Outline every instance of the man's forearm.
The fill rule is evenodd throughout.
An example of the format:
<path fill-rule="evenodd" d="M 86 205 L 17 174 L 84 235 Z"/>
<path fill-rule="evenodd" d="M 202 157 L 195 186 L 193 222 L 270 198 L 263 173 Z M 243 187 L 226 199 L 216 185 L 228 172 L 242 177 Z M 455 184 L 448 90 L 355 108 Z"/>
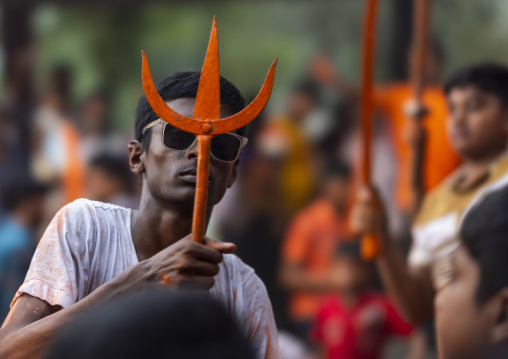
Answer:
<path fill-rule="evenodd" d="M 282 269 L 280 280 L 281 284 L 288 290 L 293 291 L 299 291 L 320 292 L 330 290 L 331 284 L 328 275 L 319 275 L 311 273 L 301 268 L 296 268 L 293 266 Z"/>
<path fill-rule="evenodd" d="M 119 295 L 128 291 L 134 291 L 136 287 L 142 287 L 142 279 L 134 275 L 132 271 L 128 271 L 123 273 L 112 281 L 101 286 L 85 298 L 74 304 L 53 314 L 44 317 L 19 328 L 11 328 L 12 324 L 6 323 L 0 331 L 0 359 L 36 359 L 43 358 L 47 355 L 51 341 L 61 328 L 72 321 L 85 310 L 92 306 L 106 302 Z M 14 308 L 16 315 L 25 315 L 21 312 L 16 313 L 16 308 Z M 22 301 L 23 296 L 17 300 Z M 21 310 L 30 309 L 28 307 Z"/>
<path fill-rule="evenodd" d="M 387 243 L 383 249 L 381 254 L 377 260 L 377 266 L 384 285 L 388 293 L 403 316 L 414 325 L 420 325 L 426 322 L 432 315 L 432 294 L 427 290 L 422 278 L 411 274 L 399 249 L 396 244 L 390 241 L 386 241 Z"/>

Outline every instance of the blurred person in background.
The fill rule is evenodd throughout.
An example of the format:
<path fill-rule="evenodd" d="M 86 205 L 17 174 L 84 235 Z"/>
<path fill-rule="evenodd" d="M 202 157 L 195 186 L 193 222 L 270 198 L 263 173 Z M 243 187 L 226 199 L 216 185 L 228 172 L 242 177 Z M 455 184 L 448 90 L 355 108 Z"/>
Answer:
<path fill-rule="evenodd" d="M 378 85 L 375 91 L 375 102 L 381 118 L 385 120 L 389 134 L 385 138 L 391 143 L 396 161 L 390 161 L 397 166 L 387 173 L 396 173 L 395 183 L 385 190 L 379 186 L 388 182 L 382 179 L 376 182 L 376 171 L 374 171 L 374 179 L 383 198 L 389 199 L 388 208 L 392 219 L 391 228 L 397 238 L 403 239 L 407 238 L 409 225 L 420 202 L 419 193 L 415 193 L 413 186 L 414 180 L 423 181 L 425 191 L 432 190 L 457 168 L 461 160 L 450 144 L 446 132 L 447 104 L 442 88 L 441 77 L 445 61 L 445 54 L 438 42 L 430 40 L 425 63 L 423 101 L 424 109 L 416 108 L 413 103 L 413 91 L 410 79 L 416 70 L 416 54 L 412 49 L 408 51 L 407 60 L 408 81 Z M 359 90 L 342 75 L 336 69 L 329 57 L 317 55 L 312 66 L 314 76 L 319 82 L 337 90 L 352 102 L 359 102 Z M 428 113 L 422 123 L 425 136 L 416 136 L 414 132 L 420 130 L 412 128 L 421 124 L 419 117 L 422 109 Z M 422 169 L 414 170 L 419 164 L 416 159 L 423 155 Z M 425 147 L 419 142 L 425 139 Z M 413 178 L 415 174 L 424 178 Z M 374 165 L 380 161 L 373 160 Z"/>
<path fill-rule="evenodd" d="M 320 345 L 321 358 L 332 359 L 378 359 L 382 357 L 384 347 L 393 335 L 408 337 L 412 332 L 411 326 L 401 318 L 391 303 L 384 295 L 376 293 L 368 289 L 371 276 L 371 270 L 370 265 L 361 259 L 359 243 L 355 240 L 349 240 L 338 245 L 334 250 L 334 257 L 328 274 L 334 289 L 320 304 L 311 334 L 312 340 Z M 416 340 L 412 352 L 406 358 L 424 358 L 424 344 L 417 345 Z"/>
<path fill-rule="evenodd" d="M 333 288 L 326 274 L 330 269 L 332 262 L 334 249 L 339 242 L 348 236 L 347 221 L 347 215 L 351 185 L 351 172 L 349 166 L 341 163 L 336 163 L 326 166 L 320 182 L 319 195 L 310 205 L 302 210 L 294 219 L 290 226 L 283 243 L 280 273 L 280 283 L 290 294 L 289 316 L 296 325 L 299 336 L 306 339 L 309 330 L 323 296 Z"/>
<path fill-rule="evenodd" d="M 251 359 L 255 358 L 241 325 L 235 322 L 220 303 L 207 297 L 165 290 L 151 290 L 124 297 L 90 309 L 87 313 L 78 317 L 59 331 L 53 342 L 48 359 L 109 359 L 113 358 L 132 359 L 146 358 L 155 359 L 164 359 L 168 358 L 181 359 L 199 358 L 206 359 Z"/>
<path fill-rule="evenodd" d="M 451 75 L 445 87 L 450 115 L 447 120 L 447 129 L 450 140 L 454 148 L 461 156 L 463 163 L 458 169 L 437 187 L 427 194 L 414 222 L 412 230 L 413 239 L 407 267 L 396 243 L 391 240 L 386 227 L 387 222 L 380 200 L 372 190 L 363 190 L 352 212 L 352 228 L 356 233 L 377 235 L 381 243 L 381 251 L 377 261 L 378 268 L 385 287 L 404 317 L 416 325 L 424 324 L 434 315 L 433 299 L 437 291 L 449 282 L 450 255 L 459 244 L 457 235 L 459 219 L 469 205 L 489 189 L 508 184 L 508 158 L 506 151 L 508 136 L 508 68 L 499 64 L 483 63 L 459 69 Z"/>
<path fill-rule="evenodd" d="M 27 149 L 23 148 L 19 141 L 17 134 L 16 129 L 13 125 L 7 112 L 8 111 L 0 107 L 0 188 L 2 188 L 5 180 L 9 177 L 12 172 L 21 172 L 23 171 L 28 172 L 28 164 L 26 163 L 24 153 Z M 0 219 L 2 218 L 4 209 L 0 202 Z"/>
<path fill-rule="evenodd" d="M 113 124 L 111 118 L 111 96 L 109 92 L 105 90 L 99 90 L 89 95 L 80 107 L 77 117 L 78 121 L 78 127 L 81 139 L 80 142 L 80 148 L 82 156 L 87 163 L 93 158 L 100 154 L 107 153 L 115 155 L 125 155 L 125 150 L 130 140 L 126 137 L 113 132 Z"/>
<path fill-rule="evenodd" d="M 0 320 L 4 320 L 9 310 L 9 305 L 17 290 L 23 282 L 36 246 L 35 231 L 42 218 L 46 188 L 32 178 L 28 172 L 22 172 L 10 171 L 0 187 L 1 201 L 6 214 L 0 220 Z"/>
<path fill-rule="evenodd" d="M 129 208 L 137 208 L 139 200 L 133 194 L 133 188 L 134 179 L 132 173 L 129 168 L 127 160 L 124 156 L 120 156 L 107 153 L 95 155 L 88 165 L 86 176 L 86 194 L 88 199 L 117 205 Z"/>
<path fill-rule="evenodd" d="M 32 170 L 37 179 L 45 183 L 55 184 L 48 207 L 48 215 L 50 219 L 60 207 L 66 204 L 84 196 L 85 168 L 86 164 L 80 150 L 80 138 L 77 130 L 70 118 L 70 97 L 72 74 L 66 67 L 56 67 L 50 77 L 48 87 L 41 96 L 40 103 L 35 112 L 32 157 Z"/>
<path fill-rule="evenodd" d="M 305 205 L 314 193 L 316 182 L 315 173 L 319 167 L 318 160 L 311 142 L 306 136 L 305 129 L 305 123 L 316 109 L 318 102 L 318 89 L 312 81 L 303 81 L 292 89 L 288 98 L 285 112 L 280 115 L 274 115 L 270 117 L 261 130 L 260 140 L 263 148 L 283 154 L 282 166 L 280 179 L 283 196 L 283 210 L 289 215 L 293 215 Z"/>

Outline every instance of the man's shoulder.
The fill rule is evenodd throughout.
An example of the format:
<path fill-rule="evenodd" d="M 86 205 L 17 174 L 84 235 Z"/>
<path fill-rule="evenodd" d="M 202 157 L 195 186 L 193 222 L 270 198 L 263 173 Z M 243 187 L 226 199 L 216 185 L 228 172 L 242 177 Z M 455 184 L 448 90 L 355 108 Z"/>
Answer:
<path fill-rule="evenodd" d="M 226 270 L 229 276 L 238 276 L 246 278 L 252 276 L 257 276 L 254 269 L 248 265 L 243 262 L 237 255 L 233 254 L 224 254 L 222 263 Z"/>
<path fill-rule="evenodd" d="M 460 169 L 457 169 L 438 185 L 426 194 L 422 205 L 417 214 L 414 224 L 417 228 L 418 227 L 432 221 L 437 218 L 448 215 L 448 214 L 462 211 L 472 193 L 466 193 L 462 194 L 454 190 L 454 185 L 460 175 Z"/>
<path fill-rule="evenodd" d="M 98 216 L 100 219 L 100 214 L 106 212 L 118 212 L 122 214 L 127 215 L 130 211 L 130 209 L 113 204 L 90 200 L 84 198 L 80 198 L 66 205 L 61 209 L 57 215 L 62 215 L 73 218 L 82 219 L 86 218 L 88 216 Z"/>
<path fill-rule="evenodd" d="M 123 207 L 114 204 L 91 200 L 84 198 L 79 198 L 63 207 L 66 208 L 82 208 L 80 209 L 88 208 L 86 209 L 95 208 L 107 210 L 123 210 L 127 211 L 130 209 Z"/>
<path fill-rule="evenodd" d="M 216 289 L 229 291 L 225 288 L 237 293 L 239 288 L 244 293 L 253 298 L 264 292 L 266 294 L 266 288 L 262 280 L 258 276 L 253 268 L 243 262 L 239 257 L 234 254 L 224 254 L 223 261 L 220 265 L 219 281 L 223 282 L 218 286 L 223 289 Z"/>

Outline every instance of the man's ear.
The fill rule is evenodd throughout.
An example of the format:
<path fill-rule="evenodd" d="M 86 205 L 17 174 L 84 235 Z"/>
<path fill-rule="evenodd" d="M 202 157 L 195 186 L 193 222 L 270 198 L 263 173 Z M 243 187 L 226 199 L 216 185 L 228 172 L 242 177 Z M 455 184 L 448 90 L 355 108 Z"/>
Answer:
<path fill-rule="evenodd" d="M 501 290 L 498 294 L 498 297 L 496 301 L 498 301 L 497 308 L 497 321 L 493 329 L 492 335 L 492 339 L 495 344 L 498 344 L 504 342 L 508 342 L 508 287 Z"/>
<path fill-rule="evenodd" d="M 144 173 L 145 171 L 143 160 L 144 150 L 142 144 L 136 140 L 131 140 L 128 145 L 129 160 L 129 164 L 131 171 L 135 174 L 140 175 Z"/>
<path fill-rule="evenodd" d="M 238 160 L 236 161 L 235 161 L 232 168 L 231 175 L 228 182 L 228 188 L 231 188 L 236 181 L 238 176 L 238 170 L 239 160 Z"/>

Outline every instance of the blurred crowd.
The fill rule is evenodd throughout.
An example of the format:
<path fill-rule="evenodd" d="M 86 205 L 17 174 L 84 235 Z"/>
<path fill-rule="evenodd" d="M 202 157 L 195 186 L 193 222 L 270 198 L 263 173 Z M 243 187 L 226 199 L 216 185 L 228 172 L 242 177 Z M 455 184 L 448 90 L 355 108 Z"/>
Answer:
<path fill-rule="evenodd" d="M 273 113 L 266 112 L 252 123 L 248 130 L 249 143 L 240 160 L 240 179 L 215 209 L 209 228 L 209 236 L 238 244 L 236 255 L 253 268 L 266 285 L 279 329 L 281 352 L 284 358 L 342 357 L 347 358 L 379 358 L 389 340 L 404 336 L 404 355 L 409 358 L 424 358 L 434 351 L 425 334 L 405 322 L 382 291 L 374 267 L 362 261 L 358 241 L 350 232 L 348 221 L 360 164 L 359 88 L 334 66 L 334 60 L 325 54 L 315 54 L 302 77 L 294 79 L 294 86 L 287 91 L 284 109 Z M 57 210 L 67 203 L 82 197 L 132 208 L 138 205 L 139 179 L 130 173 L 127 155 L 127 145 L 133 135 L 116 132 L 110 117 L 111 99 L 107 89 L 100 89 L 89 95 L 83 103 L 73 103 L 70 96 L 74 74 L 64 65 L 52 70 L 30 113 L 29 121 L 20 121 L 17 110 L 6 99 L 0 110 L 0 322 L 7 315 L 12 298 L 23 280 L 38 240 Z M 377 86 L 375 93 L 376 110 L 373 122 L 373 179 L 388 208 L 391 233 L 402 247 L 408 248 L 410 240 L 409 228 L 420 199 L 414 188 L 413 160 L 409 144 L 414 138 L 406 110 L 412 91 L 408 76 L 408 81 Z M 424 100 L 430 114 L 425 122 L 428 138 L 425 155 L 423 184 L 426 190 L 433 188 L 459 165 L 459 157 L 450 149 L 445 133 L 446 102 L 441 86 L 441 72 L 446 58 L 438 43 L 432 43 L 428 51 Z M 411 73 L 414 61 L 408 50 L 407 73 Z"/>
<path fill-rule="evenodd" d="M 99 90 L 93 93 L 81 104 L 74 104 L 70 102 L 73 73 L 63 65 L 53 70 L 45 88 L 39 95 L 28 123 L 21 122 L 16 110 L 8 101 L 3 103 L 0 113 L 0 280 L 0 316 L 3 321 L 9 310 L 9 304 L 24 278 L 34 251 L 41 236 L 56 212 L 64 205 L 82 197 L 116 204 L 135 209 L 138 204 L 138 179 L 130 172 L 126 148 L 131 136 L 114 132 L 110 117 L 110 98 L 107 91 Z"/>
<path fill-rule="evenodd" d="M 419 358 L 432 357 L 434 349 L 424 330 L 415 330 L 401 318 L 388 299 L 384 296 L 374 267 L 362 261 L 358 241 L 349 230 L 348 217 L 357 187 L 361 162 L 361 128 L 359 122 L 359 88 L 347 78 L 326 54 L 316 54 L 309 63 L 307 70 L 287 93 L 284 111 L 277 113 L 266 113 L 250 127 L 249 146 L 241 159 L 241 180 L 214 210 L 210 231 L 212 236 L 238 244 L 237 254 L 256 271 L 266 285 L 272 302 L 281 340 L 281 353 L 289 358 L 335 357 L 352 358 L 378 358 L 391 338 L 404 337 L 406 344 L 391 346 L 393 350 L 404 347 L 395 357 Z M 377 85 L 375 91 L 376 112 L 373 121 L 373 181 L 386 205 L 390 221 L 390 231 L 402 248 L 409 249 L 411 222 L 422 195 L 414 184 L 412 144 L 416 131 L 411 128 L 411 116 L 406 108 L 410 106 L 413 92 L 409 77 L 414 67 L 413 53 L 408 50 L 407 59 L 408 81 Z M 425 177 L 421 179 L 425 191 L 435 187 L 459 165 L 460 161 L 448 143 L 445 130 L 446 102 L 440 80 L 445 57 L 439 44 L 432 42 L 429 47 L 426 63 L 424 101 L 430 113 L 424 124 L 428 138 L 423 166 Z M 358 342 L 365 352 L 358 353 Z"/>

